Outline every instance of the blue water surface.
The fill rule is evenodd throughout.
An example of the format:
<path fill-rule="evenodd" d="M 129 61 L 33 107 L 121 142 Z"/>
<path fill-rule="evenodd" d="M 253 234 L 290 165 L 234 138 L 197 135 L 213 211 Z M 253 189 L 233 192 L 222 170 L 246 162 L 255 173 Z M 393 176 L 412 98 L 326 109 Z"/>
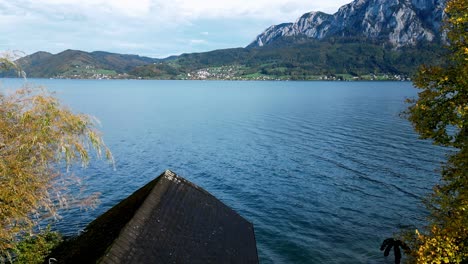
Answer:
<path fill-rule="evenodd" d="M 392 259 L 385 259 L 379 250 L 380 242 L 404 227 L 418 226 L 423 223 L 426 213 L 420 201 L 438 180 L 436 171 L 444 157 L 444 149 L 432 146 L 430 142 L 419 140 L 408 121 L 398 116 L 405 107 L 404 98 L 416 96 L 417 90 L 408 82 L 241 82 L 217 81 L 64 80 L 32 79 L 27 82 L 43 85 L 56 92 L 59 97 L 76 112 L 91 114 L 101 120 L 104 139 L 115 156 L 116 170 L 104 162 L 93 162 L 85 171 L 77 170 L 87 180 L 88 192 L 101 192 L 101 203 L 96 210 L 88 211 L 74 209 L 63 212 L 63 220 L 57 223 L 57 228 L 67 234 L 75 234 L 84 228 L 89 222 L 165 170 L 170 169 L 192 181 L 210 192 L 254 224 L 260 263 L 393 263 Z M 17 87 L 24 82 L 19 79 L 4 79 L 1 88 Z"/>

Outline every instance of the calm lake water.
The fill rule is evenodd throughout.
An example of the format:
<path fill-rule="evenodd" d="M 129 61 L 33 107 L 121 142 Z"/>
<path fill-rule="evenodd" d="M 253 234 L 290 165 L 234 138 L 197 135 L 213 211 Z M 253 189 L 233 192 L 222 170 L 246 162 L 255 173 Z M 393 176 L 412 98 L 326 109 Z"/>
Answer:
<path fill-rule="evenodd" d="M 426 212 L 419 201 L 439 178 L 435 171 L 443 159 L 444 149 L 432 146 L 429 142 L 419 140 L 407 121 L 398 116 L 405 107 L 404 100 L 417 94 L 411 83 L 397 82 L 234 82 L 212 81 L 111 81 L 85 80 L 49 80 L 37 79 L 28 82 L 44 85 L 57 92 L 59 97 L 75 111 L 95 115 L 101 122 L 105 140 L 116 158 L 116 171 L 104 162 L 94 162 L 85 171 L 79 171 L 87 180 L 89 192 L 102 192 L 101 203 L 95 211 L 69 210 L 63 214 L 64 218 L 56 227 L 66 234 L 75 234 L 84 228 L 89 222 L 165 170 L 170 169 L 192 181 L 210 192 L 254 224 L 260 263 L 393 263 L 392 259 L 385 259 L 379 250 L 380 242 L 402 228 L 420 225 Z M 8 79 L 2 81 L 2 87 L 17 87 L 24 81 Z"/>

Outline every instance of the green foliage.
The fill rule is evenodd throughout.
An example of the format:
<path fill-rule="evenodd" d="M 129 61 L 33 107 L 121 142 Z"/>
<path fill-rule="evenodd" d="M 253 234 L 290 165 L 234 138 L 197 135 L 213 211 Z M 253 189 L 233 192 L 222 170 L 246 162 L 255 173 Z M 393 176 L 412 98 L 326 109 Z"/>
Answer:
<path fill-rule="evenodd" d="M 322 75 L 350 75 L 356 77 L 372 74 L 381 75 L 392 74 L 411 76 L 421 63 L 439 60 L 443 53 L 437 44 L 426 44 L 421 47 L 409 47 L 398 50 L 384 47 L 380 44 L 364 42 L 357 39 L 340 40 L 330 39 L 318 41 L 309 39 L 301 42 L 281 43 L 259 48 L 222 50 L 198 54 L 190 54 L 182 55 L 173 62 L 190 72 L 200 68 L 217 67 L 224 65 L 244 65 L 247 69 L 236 74 L 240 77 L 256 73 L 274 78 L 306 80 Z"/>
<path fill-rule="evenodd" d="M 417 231 L 413 238 L 409 240 L 413 249 L 413 258 L 420 263 L 459 263 L 468 262 L 468 43 L 468 0 L 452 0 L 447 3 L 446 11 L 447 15 L 446 24 L 448 35 L 450 53 L 446 64 L 442 66 L 423 66 L 418 73 L 414 82 L 415 86 L 422 90 L 416 100 L 411 100 L 412 105 L 408 109 L 408 118 L 412 123 L 416 131 L 425 139 L 431 139 L 435 144 L 454 148 L 441 172 L 442 178 L 441 184 L 436 186 L 433 193 L 426 203 L 431 213 L 429 225 L 425 231 Z"/>
<path fill-rule="evenodd" d="M 22 241 L 18 243 L 14 250 L 14 259 L 13 263 L 24 264 L 36 264 L 44 263 L 46 257 L 51 253 L 53 249 L 57 247 L 63 240 L 60 234 L 52 231 L 49 228 L 44 231 L 36 235 L 28 235 L 24 237 Z"/>
<path fill-rule="evenodd" d="M 168 63 L 157 63 L 155 64 L 151 64 L 143 66 L 137 67 L 131 71 L 130 70 L 130 75 L 147 78 L 158 79 L 174 79 L 181 73 L 179 70 Z"/>
<path fill-rule="evenodd" d="M 250 76 L 258 76 L 269 79 L 287 79 L 308 80 L 317 79 L 317 76 L 332 75 L 352 76 L 357 78 L 367 75 L 395 75 L 412 76 L 420 64 L 440 61 L 445 53 L 438 43 L 422 43 L 417 46 L 397 49 L 380 41 L 371 42 L 367 39 L 357 38 L 331 38 L 323 40 L 297 38 L 283 38 L 270 45 L 258 48 L 238 48 L 219 50 L 201 53 L 184 54 L 163 60 L 159 60 L 135 56 L 96 52 L 89 53 L 80 51 L 68 50 L 55 55 L 49 53 L 39 52 L 22 58 L 17 61 L 28 73 L 32 77 L 93 78 L 100 78 L 99 73 L 111 78 L 190 79 L 188 75 L 201 70 L 222 67 L 237 67 L 237 71 L 229 73 L 230 79 L 243 79 L 258 78 Z M 215 78 L 223 79 L 225 75 L 221 75 Z"/>
<path fill-rule="evenodd" d="M 20 66 L 14 61 L 17 56 L 18 55 L 13 53 L 9 52 L 7 53 L 0 54 L 0 73 L 3 72 L 8 72 L 10 76 L 11 75 L 15 75 L 19 76 L 24 77 L 25 75 Z"/>
<path fill-rule="evenodd" d="M 136 55 L 128 55 L 111 53 L 99 51 L 93 52 L 87 52 L 75 50 L 66 50 L 55 55 L 45 52 L 37 52 L 28 56 L 22 57 L 14 62 L 28 73 L 28 77 L 38 77 L 42 78 L 57 77 L 61 76 L 65 78 L 72 78 L 76 74 L 83 74 L 82 78 L 92 78 L 93 74 L 103 74 L 100 71 L 105 70 L 111 71 L 104 74 L 117 73 L 125 73 L 130 71 L 136 67 L 154 63 L 160 60 L 145 57 L 141 57 Z M 4 73 L 3 76 L 15 76 L 10 73 Z M 9 58 L 10 63 L 15 59 Z"/>

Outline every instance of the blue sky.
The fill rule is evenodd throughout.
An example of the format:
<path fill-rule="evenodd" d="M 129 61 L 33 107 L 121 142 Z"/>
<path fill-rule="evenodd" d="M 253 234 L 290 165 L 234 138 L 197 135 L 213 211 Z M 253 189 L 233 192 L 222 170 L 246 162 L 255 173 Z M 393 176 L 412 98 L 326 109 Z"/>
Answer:
<path fill-rule="evenodd" d="M 217 49 L 246 46 L 260 33 L 270 25 L 294 21 L 304 13 L 311 11 L 336 12 L 340 6 L 352 1 L 350 0 L 191 0 L 38 0 L 0 0 L 0 51 L 19 51 L 29 54 L 40 50 L 55 53 L 68 49 L 77 49 L 87 51 L 101 50 L 120 53 L 131 54 L 160 58 L 183 53 L 201 52 Z"/>

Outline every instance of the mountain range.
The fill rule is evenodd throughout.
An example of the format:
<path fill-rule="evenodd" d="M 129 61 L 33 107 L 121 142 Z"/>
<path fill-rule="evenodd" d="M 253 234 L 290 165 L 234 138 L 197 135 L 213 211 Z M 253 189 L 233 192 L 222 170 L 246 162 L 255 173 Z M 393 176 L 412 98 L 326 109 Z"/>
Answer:
<path fill-rule="evenodd" d="M 312 12 L 304 14 L 295 22 L 271 26 L 258 36 L 255 41 L 251 43 L 248 47 L 261 47 L 271 44 L 284 37 L 303 37 L 315 39 L 323 39 L 333 37 L 343 38 L 358 37 L 386 42 L 396 47 L 412 46 L 422 42 L 441 41 L 440 28 L 444 13 L 445 0 L 356 0 L 340 8 L 336 13 L 332 15 L 321 12 Z"/>
<path fill-rule="evenodd" d="M 346 79 L 376 78 L 376 76 L 397 76 L 405 78 L 412 75 L 420 64 L 426 64 L 442 62 L 444 55 L 444 35 L 441 29 L 444 13 L 445 0 L 356 0 L 343 6 L 333 15 L 320 12 L 310 12 L 303 15 L 294 22 L 271 26 L 257 36 L 254 41 L 244 48 L 227 49 L 201 53 L 184 54 L 163 59 L 118 54 L 99 51 L 91 53 L 73 50 L 67 50 L 54 55 L 46 52 L 38 52 L 17 60 L 29 77 L 64 78 L 140 78 L 163 79 L 313 79 L 333 78 Z"/>
<path fill-rule="evenodd" d="M 137 67 L 157 62 L 161 60 L 145 57 L 141 57 L 137 55 L 128 55 L 105 52 L 101 51 L 89 52 L 74 50 L 66 50 L 55 55 L 50 53 L 41 51 L 24 57 L 19 59 L 18 62 L 29 77 L 56 77 L 61 75 L 66 76 L 70 76 L 77 75 L 85 77 L 92 77 L 92 75 L 106 72 L 108 73 L 123 74 Z"/>

